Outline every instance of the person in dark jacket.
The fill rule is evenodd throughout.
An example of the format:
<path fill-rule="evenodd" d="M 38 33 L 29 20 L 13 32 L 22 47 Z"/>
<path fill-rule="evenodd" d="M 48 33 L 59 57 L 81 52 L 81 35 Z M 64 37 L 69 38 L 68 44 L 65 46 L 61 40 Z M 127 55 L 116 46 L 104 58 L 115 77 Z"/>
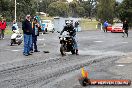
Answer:
<path fill-rule="evenodd" d="M 32 55 L 28 52 L 30 52 L 30 50 L 32 42 L 32 27 L 31 20 L 30 22 L 31 17 L 32 16 L 28 15 L 27 14 L 26 19 L 22 24 L 22 28 L 24 36 L 24 51 L 23 53 L 25 56 Z"/>
<path fill-rule="evenodd" d="M 39 25 L 36 18 L 35 17 L 32 23 L 33 32 L 32 35 L 32 41 L 31 48 L 30 52 L 33 53 L 33 45 L 34 47 L 34 52 L 39 52 L 41 51 L 38 51 L 37 46 L 37 37 L 39 34 Z"/>
<path fill-rule="evenodd" d="M 128 27 L 128 22 L 125 20 L 123 23 L 123 31 L 124 29 L 123 36 L 121 37 L 125 37 L 125 33 L 126 34 L 128 38 L 128 31 L 129 25 Z"/>
<path fill-rule="evenodd" d="M 69 22 L 66 22 L 66 27 L 65 25 L 63 29 L 60 34 L 61 36 L 64 31 L 70 32 L 69 33 L 69 34 L 72 38 L 74 43 L 74 48 L 76 51 L 76 55 L 78 55 L 78 48 L 77 43 L 75 38 L 76 36 L 76 31 L 74 27 L 71 22 L 67 21 Z"/>

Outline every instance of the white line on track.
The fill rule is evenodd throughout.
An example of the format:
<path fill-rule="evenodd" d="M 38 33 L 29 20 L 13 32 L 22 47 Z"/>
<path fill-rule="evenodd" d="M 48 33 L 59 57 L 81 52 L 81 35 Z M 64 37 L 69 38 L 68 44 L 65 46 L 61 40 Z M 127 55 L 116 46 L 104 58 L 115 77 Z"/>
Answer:
<path fill-rule="evenodd" d="M 102 41 L 93 41 L 99 43 L 104 42 Z"/>
<path fill-rule="evenodd" d="M 37 39 L 40 41 L 44 41 L 46 39 L 43 38 L 41 39 Z"/>
<path fill-rule="evenodd" d="M 125 43 L 125 44 L 129 42 L 123 42 L 121 43 Z"/>
<path fill-rule="evenodd" d="M 122 67 L 126 65 L 123 65 L 119 64 L 121 65 L 117 65 L 115 66 Z"/>
<path fill-rule="evenodd" d="M 10 51 L 17 52 L 21 50 L 19 50 L 12 50 Z"/>
<path fill-rule="evenodd" d="M 44 42 L 43 46 L 47 45 L 45 44 Z"/>

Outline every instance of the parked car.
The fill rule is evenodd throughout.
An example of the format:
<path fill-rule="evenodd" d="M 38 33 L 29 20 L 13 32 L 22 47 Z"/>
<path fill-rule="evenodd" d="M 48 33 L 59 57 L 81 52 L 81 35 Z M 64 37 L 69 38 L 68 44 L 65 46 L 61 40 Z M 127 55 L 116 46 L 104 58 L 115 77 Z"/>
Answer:
<path fill-rule="evenodd" d="M 107 31 L 114 32 L 123 32 L 123 28 L 122 30 L 123 24 L 121 23 L 116 23 L 113 25 L 109 24 L 108 28 L 107 26 Z"/>
<path fill-rule="evenodd" d="M 112 25 L 110 24 L 108 24 L 107 31 L 111 31 L 112 29 Z"/>
<path fill-rule="evenodd" d="M 47 31 L 52 32 L 56 31 L 54 30 L 54 26 L 51 20 L 42 20 L 42 30 L 45 30 L 47 33 Z"/>
<path fill-rule="evenodd" d="M 123 24 L 121 23 L 115 23 L 112 27 L 111 33 L 112 32 L 119 32 L 120 33 L 121 32 L 122 34 L 123 30 Z"/>

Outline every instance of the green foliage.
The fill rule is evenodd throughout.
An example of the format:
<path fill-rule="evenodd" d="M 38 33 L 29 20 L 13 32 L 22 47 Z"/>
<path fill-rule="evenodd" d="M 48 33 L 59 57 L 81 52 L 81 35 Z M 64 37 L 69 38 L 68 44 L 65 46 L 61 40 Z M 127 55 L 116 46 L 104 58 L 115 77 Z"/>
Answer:
<path fill-rule="evenodd" d="M 81 5 L 85 10 L 84 16 L 85 15 L 87 17 L 91 17 L 95 15 L 96 13 L 94 11 L 96 8 L 95 9 L 96 5 L 96 0 L 88 0 L 86 1 L 81 1 L 80 5 L 81 3 Z"/>
<path fill-rule="evenodd" d="M 119 17 L 122 21 L 126 19 L 126 21 L 127 19 L 131 27 L 132 25 L 132 0 L 124 0 L 119 6 L 119 12 L 118 10 L 119 14 Z"/>
<path fill-rule="evenodd" d="M 17 20 L 21 21 L 18 19 L 23 18 L 24 18 L 26 14 L 27 15 L 28 14 L 35 15 L 36 11 L 36 6 L 35 2 L 37 1 L 34 0 L 17 0 L 17 6 L 16 4 L 17 10 Z M 14 19 L 15 7 L 15 0 L 0 0 L 0 13 L 1 11 L 0 15 L 2 15 L 2 17 L 6 18 L 7 21 L 12 21 Z"/>
<path fill-rule="evenodd" d="M 81 2 L 77 0 L 73 0 L 73 2 L 67 3 L 66 4 L 66 0 L 42 0 L 42 2 L 39 2 L 39 8 L 38 6 L 39 11 L 45 12 L 49 14 L 51 16 L 60 16 L 65 17 L 65 16 L 80 17 L 84 17 L 84 16 L 88 17 L 89 15 L 87 15 L 87 13 L 88 11 L 91 15 L 91 12 L 93 8 L 95 5 L 96 4 L 92 4 L 96 2 L 96 0 L 92 0 L 84 1 Z M 83 6 L 86 4 L 82 5 L 84 4 L 81 4 L 86 2 L 87 2 L 91 3 L 89 4 L 86 6 Z M 90 10 L 88 10 L 87 6 L 90 8 Z M 65 11 L 63 10 L 64 8 L 65 10 Z M 63 7 L 61 6 L 64 5 Z"/>
<path fill-rule="evenodd" d="M 37 0 L 37 4 L 39 4 L 37 6 L 38 12 L 43 12 L 47 13 L 49 5 L 52 3 L 58 1 L 56 0 L 43 0 L 40 2 Z"/>
<path fill-rule="evenodd" d="M 77 17 L 78 16 L 77 11 L 77 10 L 79 6 L 77 1 L 72 1 L 74 2 L 70 2 L 69 5 L 70 12 L 72 17 Z"/>
<path fill-rule="evenodd" d="M 22 21 L 24 19 L 27 14 L 29 14 L 33 16 L 37 13 L 35 12 L 43 12 L 47 13 L 51 16 L 60 16 L 64 17 L 68 16 L 77 17 L 85 17 L 83 16 L 87 17 L 91 15 L 92 10 L 95 5 L 92 3 L 96 1 L 97 0 L 90 0 L 86 1 L 82 0 L 73 0 L 73 2 L 69 3 L 65 2 L 68 0 L 16 0 L 17 2 L 17 21 Z M 0 0 L 0 13 L 1 11 L 0 15 L 1 15 L 6 18 L 7 21 L 13 21 L 15 17 L 14 15 L 15 11 L 15 0 Z"/>
<path fill-rule="evenodd" d="M 85 15 L 85 9 L 82 7 L 77 7 L 76 10 L 77 8 L 77 13 L 79 17 L 84 17 Z"/>
<path fill-rule="evenodd" d="M 37 11 L 36 4 L 35 0 L 21 0 L 17 1 L 18 5 L 17 3 L 17 9 L 18 7 L 17 12 L 17 18 L 20 20 L 25 18 L 25 15 L 30 14 L 31 15 L 35 15 L 36 11 Z"/>
<path fill-rule="evenodd" d="M 114 13 L 115 0 L 98 0 L 97 11 L 97 16 L 99 20 L 100 18 L 102 23 L 103 22 L 107 20 L 109 23 L 113 23 Z"/>
<path fill-rule="evenodd" d="M 68 11 L 69 9 L 68 4 L 67 4 L 63 2 L 54 2 L 50 4 L 48 10 L 49 15 L 52 16 L 59 16 L 64 17 L 68 16 Z"/>

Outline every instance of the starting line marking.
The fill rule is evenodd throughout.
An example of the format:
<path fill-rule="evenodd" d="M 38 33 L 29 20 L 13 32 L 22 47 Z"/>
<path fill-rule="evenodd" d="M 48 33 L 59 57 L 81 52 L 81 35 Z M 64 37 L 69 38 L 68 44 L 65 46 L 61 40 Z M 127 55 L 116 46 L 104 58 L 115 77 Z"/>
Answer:
<path fill-rule="evenodd" d="M 10 51 L 17 52 L 21 50 L 19 50 L 12 50 Z"/>
<path fill-rule="evenodd" d="M 121 42 L 124 43 L 129 43 L 127 42 Z"/>
<path fill-rule="evenodd" d="M 44 38 L 42 39 L 37 39 L 40 41 L 46 40 Z"/>
<path fill-rule="evenodd" d="M 124 65 L 115 65 L 121 67 L 126 66 Z"/>
<path fill-rule="evenodd" d="M 93 41 L 99 43 L 104 42 L 102 41 Z"/>

